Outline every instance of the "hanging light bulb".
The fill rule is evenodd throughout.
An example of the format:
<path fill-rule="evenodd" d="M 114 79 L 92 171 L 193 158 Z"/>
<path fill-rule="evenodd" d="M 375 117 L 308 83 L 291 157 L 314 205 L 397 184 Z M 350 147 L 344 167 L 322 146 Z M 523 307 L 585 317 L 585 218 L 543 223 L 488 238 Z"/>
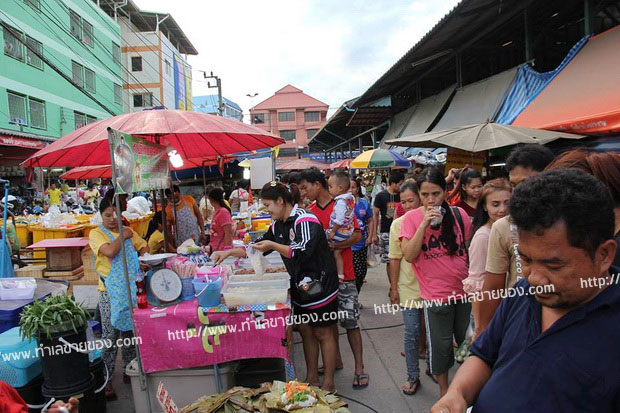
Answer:
<path fill-rule="evenodd" d="M 250 179 L 251 175 L 250 170 L 249 168 L 244 168 L 243 171 L 243 179 Z"/>
<path fill-rule="evenodd" d="M 171 150 L 173 151 L 168 152 L 169 160 L 170 162 L 174 168 L 179 168 L 183 166 L 184 162 L 182 158 L 179 153 L 175 150 Z"/>

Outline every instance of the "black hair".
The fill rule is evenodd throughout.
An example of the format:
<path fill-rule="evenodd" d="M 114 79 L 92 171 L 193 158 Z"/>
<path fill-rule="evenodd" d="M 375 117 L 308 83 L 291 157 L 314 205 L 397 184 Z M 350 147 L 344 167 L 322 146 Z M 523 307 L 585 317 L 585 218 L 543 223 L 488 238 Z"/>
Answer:
<path fill-rule="evenodd" d="M 357 196 L 361 198 L 363 197 L 362 188 L 361 190 L 362 186 L 361 179 L 357 178 L 352 178 L 351 181 L 355 182 L 356 185 L 358 189 L 358 193 Z"/>
<path fill-rule="evenodd" d="M 466 185 L 472 180 L 476 179 L 480 179 L 482 183 L 482 177 L 480 173 L 476 170 L 472 168 L 470 168 L 461 172 L 458 185 L 458 191 L 460 195 L 462 201 L 466 201 L 467 198 L 467 194 L 464 187 Z"/>
<path fill-rule="evenodd" d="M 172 186 L 174 192 L 176 193 L 180 193 L 180 189 L 178 185 L 177 186 L 176 184 Z M 170 188 L 166 188 L 165 193 L 166 197 L 170 197 L 172 194 Z"/>
<path fill-rule="evenodd" d="M 390 186 L 392 183 L 399 183 L 403 181 L 404 179 L 404 173 L 399 171 L 391 171 L 389 177 L 389 182 Z"/>
<path fill-rule="evenodd" d="M 349 175 L 341 171 L 334 172 L 332 175 L 337 181 L 340 186 L 341 184 L 347 191 L 350 187 L 350 180 Z"/>
<path fill-rule="evenodd" d="M 246 179 L 242 179 L 238 184 L 238 187 L 245 190 L 248 190 L 250 186 L 250 181 Z"/>
<path fill-rule="evenodd" d="M 287 175 L 287 182 L 289 185 L 294 184 L 299 185 L 299 184 L 301 180 L 301 174 L 296 172 L 292 172 Z"/>
<path fill-rule="evenodd" d="M 165 213 L 162 211 L 160 212 L 155 214 L 152 219 L 149 223 L 148 229 L 145 238 L 145 240 L 149 241 L 148 240 L 153 233 L 157 230 L 158 226 L 158 225 L 163 223 L 163 218 L 162 214 Z"/>
<path fill-rule="evenodd" d="M 509 172 L 518 166 L 535 170 L 533 171 L 541 172 L 554 160 L 554 153 L 548 148 L 539 144 L 525 144 L 515 147 L 510 153 L 506 161 L 505 169 Z"/>
<path fill-rule="evenodd" d="M 94 185 L 94 183 L 89 183 L 87 187 L 90 189 L 92 189 Z"/>
<path fill-rule="evenodd" d="M 570 246 L 586 250 L 593 260 L 598 247 L 605 241 L 613 238 L 615 221 L 612 198 L 607 187 L 599 180 L 583 171 L 571 168 L 546 171 L 525 181 L 514 189 L 510 202 L 510 209 L 512 219 L 520 231 L 531 232 L 538 232 L 552 227 L 556 222 L 563 221 L 565 225 Z"/>
<path fill-rule="evenodd" d="M 293 184 L 298 195 L 297 202 L 295 202 L 295 198 L 290 189 L 285 185 L 281 183 L 271 182 L 265 184 L 261 190 L 260 197 L 264 199 L 272 201 L 276 201 L 280 198 L 282 198 L 284 202 L 293 205 L 299 201 L 299 192 L 296 184 Z"/>
<path fill-rule="evenodd" d="M 324 173 L 317 168 L 316 167 L 312 167 L 301 172 L 300 176 L 300 180 L 304 180 L 309 183 L 319 183 L 324 189 L 328 189 L 327 182 Z"/>
<path fill-rule="evenodd" d="M 108 192 L 104 198 L 100 201 L 99 206 L 99 211 L 102 212 L 111 206 L 114 206 L 114 193 L 113 191 L 108 191 Z M 108 194 L 112 192 L 110 196 Z"/>
<path fill-rule="evenodd" d="M 231 210 L 226 204 L 224 200 L 224 192 L 222 188 L 216 187 L 211 190 L 208 195 L 208 198 L 212 200 L 217 202 L 221 207 L 225 208 L 230 212 L 232 211 Z"/>
<path fill-rule="evenodd" d="M 444 200 L 441 206 L 442 206 L 446 211 L 441 224 L 441 235 L 446 245 L 449 255 L 455 255 L 459 248 L 457 241 L 457 237 L 454 229 L 455 223 L 455 218 L 448 203 Z M 444 192 L 446 191 L 446 183 L 444 175 L 438 167 L 428 167 L 420 173 L 416 182 L 417 188 L 419 193 L 424 182 L 432 183 L 441 187 Z"/>

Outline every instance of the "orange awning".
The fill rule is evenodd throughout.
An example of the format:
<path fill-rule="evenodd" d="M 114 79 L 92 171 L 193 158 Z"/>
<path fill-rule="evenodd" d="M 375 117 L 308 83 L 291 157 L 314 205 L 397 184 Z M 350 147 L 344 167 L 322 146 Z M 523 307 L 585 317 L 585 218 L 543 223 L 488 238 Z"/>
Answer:
<path fill-rule="evenodd" d="M 618 49 L 620 42 L 620 25 L 589 39 L 586 45 L 525 110 L 516 119 L 512 125 L 532 128 L 565 131 L 581 134 L 596 134 L 616 132 L 620 131 L 620 53 Z"/>

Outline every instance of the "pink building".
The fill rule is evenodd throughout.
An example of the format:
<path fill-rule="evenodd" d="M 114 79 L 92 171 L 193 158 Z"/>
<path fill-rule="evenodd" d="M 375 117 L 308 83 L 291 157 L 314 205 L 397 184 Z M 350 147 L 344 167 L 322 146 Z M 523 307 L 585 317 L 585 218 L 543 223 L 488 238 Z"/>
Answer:
<path fill-rule="evenodd" d="M 306 94 L 301 90 L 289 84 L 278 91 L 272 96 L 250 109 L 251 121 L 253 125 L 279 136 L 286 140 L 286 144 L 280 146 L 280 156 L 287 157 L 296 156 L 300 153 L 307 153 L 308 141 L 326 122 L 328 105 Z"/>

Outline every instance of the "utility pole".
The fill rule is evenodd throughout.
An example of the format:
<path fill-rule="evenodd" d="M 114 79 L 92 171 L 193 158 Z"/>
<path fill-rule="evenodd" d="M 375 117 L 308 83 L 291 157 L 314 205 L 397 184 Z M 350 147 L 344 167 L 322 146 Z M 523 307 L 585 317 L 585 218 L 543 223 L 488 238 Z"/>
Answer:
<path fill-rule="evenodd" d="M 213 73 L 211 70 L 210 76 L 207 76 L 207 72 L 203 72 L 204 74 L 204 78 L 207 79 L 215 79 L 216 83 L 215 85 L 211 85 L 211 84 L 208 80 L 207 84 L 209 88 L 217 88 L 218 90 L 218 115 L 223 116 L 224 111 L 224 107 L 222 95 L 221 83 L 221 79 L 217 76 L 213 75 Z"/>

